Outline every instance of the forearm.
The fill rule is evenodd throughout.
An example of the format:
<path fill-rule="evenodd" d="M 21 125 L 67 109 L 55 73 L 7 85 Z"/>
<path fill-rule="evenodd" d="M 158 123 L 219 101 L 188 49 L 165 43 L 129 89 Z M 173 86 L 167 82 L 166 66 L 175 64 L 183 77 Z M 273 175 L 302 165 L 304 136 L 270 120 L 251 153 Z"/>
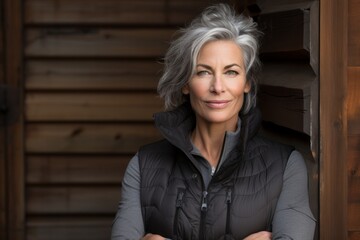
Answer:
<path fill-rule="evenodd" d="M 309 206 L 307 171 L 304 161 L 300 153 L 294 151 L 290 157 L 284 175 L 284 179 L 283 188 L 279 198 L 273 221 L 273 239 L 277 239 L 312 240 L 314 234 L 316 223 Z"/>
<path fill-rule="evenodd" d="M 140 175 L 139 171 L 138 158 L 136 154 L 129 163 L 129 164 L 126 170 L 122 184 L 122 192 L 121 199 L 116 216 L 113 223 L 111 237 L 112 240 L 133 239 L 141 239 L 144 235 L 144 231 L 143 220 L 141 212 L 140 195 Z"/>

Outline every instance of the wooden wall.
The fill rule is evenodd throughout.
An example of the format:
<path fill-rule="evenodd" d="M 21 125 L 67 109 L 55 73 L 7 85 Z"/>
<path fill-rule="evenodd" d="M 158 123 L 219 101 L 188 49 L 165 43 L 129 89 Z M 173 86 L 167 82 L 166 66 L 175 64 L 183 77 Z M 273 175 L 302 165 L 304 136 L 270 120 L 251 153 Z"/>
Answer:
<path fill-rule="evenodd" d="M 1 4 L 1 25 L 0 52 L 5 54 L 0 63 L 0 83 L 7 84 L 6 102 L 12 104 L 5 116 L 0 116 L 5 121 L 0 137 L 0 227 L 0 238 L 13 240 L 34 239 L 109 239 L 111 225 L 120 195 L 120 184 L 127 163 L 140 145 L 159 137 L 152 127 L 151 114 L 162 109 L 162 103 L 155 95 L 155 88 L 161 66 L 159 62 L 175 29 L 184 24 L 212 0 L 168 0 L 3 0 Z M 359 0 L 320 0 L 320 141 L 320 190 L 320 239 L 360 239 L 360 182 L 359 178 L 360 140 L 360 83 L 360 40 L 359 31 L 360 13 Z M 282 0 L 264 1 L 233 1 L 239 3 L 286 3 Z M 314 136 L 307 125 L 301 131 Z M 301 4 L 311 1 L 295 0 L 291 4 Z M 315 181 L 317 176 L 315 171 L 313 177 Z M 301 50 L 297 56 L 303 56 Z"/>
<path fill-rule="evenodd" d="M 348 169 L 348 220 L 348 240 L 360 240 L 360 30 L 359 32 L 360 24 L 360 0 L 349 0 L 348 4 L 348 58 L 347 75 L 348 79 L 347 86 L 347 111 L 348 133 L 347 137 L 348 147 L 347 151 Z"/>
<path fill-rule="evenodd" d="M 152 113 L 162 110 L 162 103 L 156 95 L 156 86 L 162 66 L 160 61 L 174 32 L 200 12 L 210 1 L 172 0 L 133 0 L 25 0 L 24 5 L 24 24 L 25 136 L 26 240 L 82 239 L 93 240 L 109 239 L 111 226 L 120 196 L 120 184 L 127 164 L 140 145 L 153 141 L 160 137 L 152 125 Z"/>

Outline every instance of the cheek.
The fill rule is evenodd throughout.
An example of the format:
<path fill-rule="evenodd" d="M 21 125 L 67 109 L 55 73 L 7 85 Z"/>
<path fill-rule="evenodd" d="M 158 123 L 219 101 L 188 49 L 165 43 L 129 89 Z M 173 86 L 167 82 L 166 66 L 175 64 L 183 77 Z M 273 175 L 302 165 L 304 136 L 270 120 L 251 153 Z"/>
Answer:
<path fill-rule="evenodd" d="M 189 84 L 189 93 L 194 97 L 199 97 L 204 96 L 207 92 L 208 88 L 207 87 L 203 82 L 199 81 L 195 81 Z"/>

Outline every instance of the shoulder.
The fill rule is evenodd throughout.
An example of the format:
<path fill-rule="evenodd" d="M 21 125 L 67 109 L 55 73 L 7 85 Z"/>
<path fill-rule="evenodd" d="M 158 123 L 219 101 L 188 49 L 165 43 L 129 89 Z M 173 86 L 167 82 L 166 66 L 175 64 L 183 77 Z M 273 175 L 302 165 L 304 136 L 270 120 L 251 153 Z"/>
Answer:
<path fill-rule="evenodd" d="M 141 146 L 138 152 L 138 157 L 141 158 L 149 156 L 156 154 L 163 154 L 172 153 L 174 152 L 176 148 L 168 141 L 164 139 L 161 140 Z"/>
<path fill-rule="evenodd" d="M 294 151 L 294 147 L 290 145 L 284 144 L 270 139 L 260 135 L 256 135 L 256 136 L 252 138 L 247 147 L 249 152 L 255 152 L 262 155 L 279 156 L 287 160 L 290 156 L 293 151 Z"/>
<path fill-rule="evenodd" d="M 138 152 L 138 156 L 140 168 L 144 168 L 145 165 L 154 167 L 155 166 L 160 164 L 164 161 L 169 163 L 171 159 L 175 159 L 175 155 L 177 150 L 178 149 L 171 144 L 166 140 L 164 139 L 143 146 L 141 147 L 140 148 Z"/>

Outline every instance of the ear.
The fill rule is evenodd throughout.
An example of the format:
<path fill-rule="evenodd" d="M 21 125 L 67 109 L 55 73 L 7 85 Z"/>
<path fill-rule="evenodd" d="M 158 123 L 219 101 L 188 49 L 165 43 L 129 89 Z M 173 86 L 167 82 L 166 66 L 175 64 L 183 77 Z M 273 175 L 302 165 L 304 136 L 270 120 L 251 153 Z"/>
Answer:
<path fill-rule="evenodd" d="M 246 81 L 244 91 L 245 93 L 249 93 L 251 89 L 251 83 L 248 81 Z"/>
<path fill-rule="evenodd" d="M 190 93 L 188 84 L 186 84 L 182 89 L 182 93 L 186 95 Z"/>

